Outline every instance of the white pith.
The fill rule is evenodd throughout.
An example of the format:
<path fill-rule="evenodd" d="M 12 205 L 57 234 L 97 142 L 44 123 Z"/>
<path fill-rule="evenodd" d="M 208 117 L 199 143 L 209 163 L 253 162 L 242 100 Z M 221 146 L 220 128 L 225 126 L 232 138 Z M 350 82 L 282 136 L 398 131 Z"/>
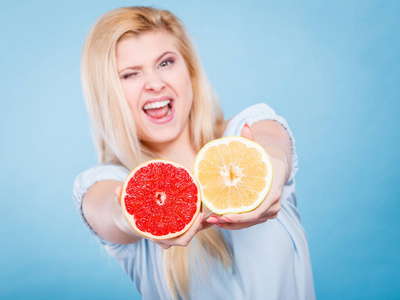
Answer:
<path fill-rule="evenodd" d="M 143 108 L 144 110 L 153 109 L 161 108 L 167 106 L 172 101 L 170 100 L 165 100 L 161 101 L 158 101 L 146 104 Z"/>
<path fill-rule="evenodd" d="M 242 170 L 243 169 L 238 166 L 231 164 L 221 168 L 220 175 L 223 179 L 223 183 L 224 182 L 226 186 L 236 186 L 236 184 L 240 181 L 243 176 Z"/>

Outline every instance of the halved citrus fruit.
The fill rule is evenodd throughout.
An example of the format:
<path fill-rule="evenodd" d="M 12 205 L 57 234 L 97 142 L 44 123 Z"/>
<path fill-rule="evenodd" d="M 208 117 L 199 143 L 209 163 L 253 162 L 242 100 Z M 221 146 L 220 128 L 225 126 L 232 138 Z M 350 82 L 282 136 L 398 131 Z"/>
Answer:
<path fill-rule="evenodd" d="M 196 158 L 194 166 L 194 174 L 201 189 L 202 201 L 211 211 L 217 214 L 240 213 L 251 211 L 260 205 L 267 195 L 272 184 L 273 174 L 272 164 L 264 148 L 257 143 L 248 139 L 237 136 L 229 136 L 209 142 L 200 150 Z"/>
<path fill-rule="evenodd" d="M 200 196 L 200 192 L 195 178 L 187 168 L 174 162 L 163 160 L 152 160 L 140 165 L 131 172 L 125 181 L 122 189 L 121 198 L 121 206 L 125 215 L 132 226 L 137 232 L 146 237 L 154 239 L 163 239 L 172 238 L 180 235 L 188 230 L 196 218 L 200 210 L 201 205 Z"/>

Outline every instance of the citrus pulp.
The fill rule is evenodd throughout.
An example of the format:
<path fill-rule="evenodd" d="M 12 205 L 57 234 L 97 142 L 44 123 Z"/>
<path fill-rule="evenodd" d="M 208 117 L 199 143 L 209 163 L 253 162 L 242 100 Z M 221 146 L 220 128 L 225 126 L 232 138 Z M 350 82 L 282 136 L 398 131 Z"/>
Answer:
<path fill-rule="evenodd" d="M 171 161 L 161 160 L 152 160 L 140 165 L 131 172 L 125 181 L 122 189 L 121 198 L 121 206 L 129 222 L 137 232 L 146 237 L 154 239 L 165 239 L 179 236 L 188 230 L 196 218 L 200 210 L 201 203 L 200 198 L 200 192 L 196 181 L 190 171 L 183 166 Z"/>

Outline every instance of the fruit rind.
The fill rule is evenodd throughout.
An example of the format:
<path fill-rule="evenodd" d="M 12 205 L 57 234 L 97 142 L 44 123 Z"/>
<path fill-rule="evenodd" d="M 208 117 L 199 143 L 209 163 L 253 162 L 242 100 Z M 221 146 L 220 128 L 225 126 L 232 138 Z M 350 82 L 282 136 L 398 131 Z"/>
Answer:
<path fill-rule="evenodd" d="M 233 213 L 243 213 L 251 211 L 257 208 L 263 201 L 269 192 L 272 185 L 273 175 L 273 170 L 272 163 L 267 153 L 263 147 L 254 141 L 245 138 L 240 136 L 228 136 L 208 142 L 206 145 L 204 145 L 196 157 L 194 165 L 194 175 L 198 181 L 200 187 L 201 193 L 201 199 L 203 204 L 214 213 L 221 215 Z M 216 208 L 208 199 L 204 192 L 204 186 L 200 183 L 199 176 L 199 163 L 203 160 L 204 154 L 208 150 L 213 146 L 226 145 L 235 141 L 242 143 L 248 147 L 256 148 L 261 155 L 263 160 L 266 164 L 269 171 L 266 178 L 266 184 L 263 190 L 259 192 L 259 196 L 257 200 L 250 206 L 234 208 L 230 207 L 223 209 Z"/>
<path fill-rule="evenodd" d="M 127 177 L 123 185 L 122 190 L 120 197 L 120 203 L 125 216 L 134 230 L 143 237 L 158 240 L 168 239 L 176 237 L 181 235 L 185 233 L 192 225 L 196 219 L 200 211 L 201 205 L 200 197 L 201 197 L 199 185 L 198 185 L 197 181 L 191 172 L 185 167 L 175 162 L 170 161 L 162 159 L 154 159 L 141 164 L 134 168 Z M 175 167 L 185 170 L 192 179 L 192 183 L 196 184 L 197 192 L 197 196 L 196 211 L 193 215 L 191 221 L 181 230 L 174 233 L 170 233 L 166 235 L 157 236 L 149 232 L 145 232 L 139 229 L 136 225 L 136 220 L 132 215 L 128 213 L 124 198 L 127 195 L 126 190 L 130 180 L 141 169 L 153 163 L 158 163 L 169 164 Z"/>

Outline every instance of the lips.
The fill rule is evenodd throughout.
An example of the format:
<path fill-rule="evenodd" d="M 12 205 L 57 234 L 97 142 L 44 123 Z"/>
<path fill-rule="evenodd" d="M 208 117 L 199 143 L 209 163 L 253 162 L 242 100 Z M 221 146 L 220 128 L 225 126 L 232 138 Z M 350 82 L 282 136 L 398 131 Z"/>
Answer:
<path fill-rule="evenodd" d="M 172 112 L 173 110 L 173 100 L 167 97 L 163 97 L 161 98 L 148 101 L 143 107 L 143 110 L 148 117 L 153 121 L 157 123 L 163 122 L 169 120 Z"/>

